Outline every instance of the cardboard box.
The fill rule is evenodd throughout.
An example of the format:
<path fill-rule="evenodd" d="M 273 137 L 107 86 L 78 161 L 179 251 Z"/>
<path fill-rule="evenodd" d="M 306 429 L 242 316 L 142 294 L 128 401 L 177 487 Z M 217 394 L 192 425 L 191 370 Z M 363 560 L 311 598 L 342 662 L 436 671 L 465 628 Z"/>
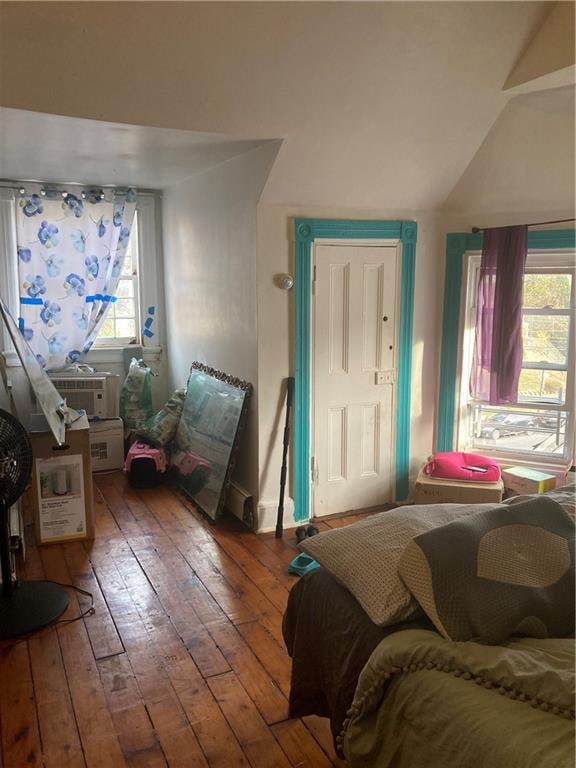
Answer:
<path fill-rule="evenodd" d="M 124 428 L 122 419 L 116 417 L 103 419 L 90 419 L 90 442 L 92 469 L 93 472 L 122 469 L 124 464 Z"/>
<path fill-rule="evenodd" d="M 493 483 L 468 482 L 453 480 L 437 479 L 426 474 L 421 470 L 416 481 L 413 496 L 415 504 L 450 503 L 498 503 L 502 500 L 504 488 L 503 480 Z"/>
<path fill-rule="evenodd" d="M 516 466 L 502 470 L 502 476 L 504 483 L 505 489 L 512 495 L 536 494 L 543 493 L 556 487 L 557 483 L 557 479 L 556 475 L 551 474 L 525 467 L 520 466 Z"/>
<path fill-rule="evenodd" d="M 66 429 L 66 441 L 63 447 L 57 445 L 43 415 L 32 415 L 30 433 L 33 453 L 32 498 L 37 544 L 43 544 L 94 538 L 93 509 L 93 493 L 88 419 L 84 415 Z"/>

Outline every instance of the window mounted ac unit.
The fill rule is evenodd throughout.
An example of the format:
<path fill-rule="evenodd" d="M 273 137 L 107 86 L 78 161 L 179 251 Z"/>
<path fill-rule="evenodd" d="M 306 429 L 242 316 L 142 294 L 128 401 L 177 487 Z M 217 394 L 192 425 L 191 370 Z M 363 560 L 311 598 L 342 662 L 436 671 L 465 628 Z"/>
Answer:
<path fill-rule="evenodd" d="M 67 374 L 56 373 L 51 376 L 52 382 L 62 397 L 66 399 L 67 405 L 76 410 L 84 410 L 89 418 L 94 417 L 104 418 L 117 417 L 119 412 L 118 383 L 119 376 L 115 374 L 96 372 L 98 373 L 79 374 L 75 373 Z"/>

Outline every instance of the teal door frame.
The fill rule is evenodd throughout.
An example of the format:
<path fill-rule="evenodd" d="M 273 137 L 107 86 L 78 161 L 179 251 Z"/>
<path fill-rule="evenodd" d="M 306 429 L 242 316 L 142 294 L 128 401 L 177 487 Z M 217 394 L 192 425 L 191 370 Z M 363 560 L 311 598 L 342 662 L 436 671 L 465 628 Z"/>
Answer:
<path fill-rule="evenodd" d="M 436 447 L 437 452 L 451 451 L 454 449 L 458 379 L 458 348 L 460 336 L 460 324 L 463 268 L 465 252 L 482 250 L 483 233 L 451 233 L 447 235 L 445 269 L 442 338 Z M 537 230 L 528 232 L 528 251 L 576 248 L 576 233 L 574 229 L 568 230 Z"/>
<path fill-rule="evenodd" d="M 310 445 L 311 421 L 312 278 L 311 272 L 313 244 L 318 239 L 345 240 L 399 240 L 402 244 L 399 329 L 399 350 L 397 366 L 396 401 L 395 486 L 396 500 L 406 499 L 408 492 L 412 347 L 415 264 L 415 254 L 417 235 L 417 224 L 413 221 L 383 221 L 314 219 L 296 218 L 294 222 L 295 248 L 295 382 L 294 405 L 294 515 L 297 522 L 310 517 L 311 454 Z"/>

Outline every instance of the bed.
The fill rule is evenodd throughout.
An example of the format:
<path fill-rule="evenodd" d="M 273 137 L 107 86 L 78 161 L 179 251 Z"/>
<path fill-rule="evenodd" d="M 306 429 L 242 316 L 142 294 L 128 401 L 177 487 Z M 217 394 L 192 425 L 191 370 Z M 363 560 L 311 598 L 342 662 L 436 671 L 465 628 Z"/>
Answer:
<path fill-rule="evenodd" d="M 574 764 L 574 645 L 573 636 L 574 618 L 574 485 L 546 494 L 566 513 L 561 521 L 569 553 L 569 567 L 563 578 L 551 578 L 564 585 L 562 592 L 537 591 L 545 608 L 529 605 L 530 622 L 514 620 L 529 636 L 510 636 L 496 643 L 492 614 L 480 614 L 478 619 L 486 628 L 486 637 L 461 640 L 461 615 L 475 613 L 469 606 L 457 605 L 455 614 L 436 615 L 433 621 L 411 593 L 401 611 L 396 602 L 391 614 L 400 620 L 386 623 L 377 613 L 369 592 L 362 591 L 360 580 L 345 585 L 354 553 L 354 526 L 349 527 L 346 539 L 336 537 L 336 565 L 322 549 L 322 535 L 305 544 L 306 552 L 329 564 L 305 575 L 291 591 L 283 624 L 285 641 L 292 660 L 290 715 L 296 717 L 315 714 L 329 718 L 337 752 L 354 768 L 572 768 Z M 438 506 L 442 523 L 415 537 L 408 530 L 409 543 L 422 541 L 422 536 L 449 544 L 455 530 L 497 515 L 497 530 L 505 529 L 512 513 L 516 522 L 526 509 L 534 513 L 533 499 L 523 496 L 510 505 L 479 505 L 468 514 L 460 505 L 430 505 L 423 512 L 430 520 Z M 388 567 L 399 567 L 410 582 L 406 540 L 395 543 L 396 551 L 387 552 Z M 359 545 L 366 571 L 390 589 L 389 574 Z M 366 542 L 379 551 L 378 534 L 387 537 L 385 512 L 381 520 L 364 526 Z M 461 590 L 460 599 L 480 603 L 473 586 Z M 511 600 L 518 603 L 518 589 L 524 596 L 532 590 L 512 585 Z M 549 612 L 551 603 L 561 610 L 560 624 Z M 500 607 L 507 616 L 514 612 L 505 598 Z M 500 582 L 497 595 L 505 597 L 510 586 Z M 456 576 L 463 584 L 467 575 L 457 569 Z M 527 530 L 535 530 L 536 523 L 527 518 Z M 551 503 L 538 514 L 550 515 Z M 540 627 L 540 621 L 549 621 L 548 629 Z M 444 560 L 442 574 L 450 571 Z M 438 611 L 445 610 L 437 599 Z M 419 597 L 426 604 L 425 591 Z M 488 593 L 488 604 L 495 599 Z"/>

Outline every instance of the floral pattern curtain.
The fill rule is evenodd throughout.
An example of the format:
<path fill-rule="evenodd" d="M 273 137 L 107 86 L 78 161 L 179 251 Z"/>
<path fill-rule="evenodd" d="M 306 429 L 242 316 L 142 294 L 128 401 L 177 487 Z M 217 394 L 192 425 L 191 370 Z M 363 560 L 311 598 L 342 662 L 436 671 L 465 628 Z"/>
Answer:
<path fill-rule="evenodd" d="M 116 301 L 116 292 L 129 239 L 136 206 L 136 194 L 134 190 L 106 192 L 89 190 L 79 193 L 46 191 L 43 196 L 39 190 L 21 195 L 16 208 L 16 220 L 20 306 L 19 328 L 40 363 L 48 370 L 59 370 L 80 361 L 92 346 L 111 304 Z"/>

